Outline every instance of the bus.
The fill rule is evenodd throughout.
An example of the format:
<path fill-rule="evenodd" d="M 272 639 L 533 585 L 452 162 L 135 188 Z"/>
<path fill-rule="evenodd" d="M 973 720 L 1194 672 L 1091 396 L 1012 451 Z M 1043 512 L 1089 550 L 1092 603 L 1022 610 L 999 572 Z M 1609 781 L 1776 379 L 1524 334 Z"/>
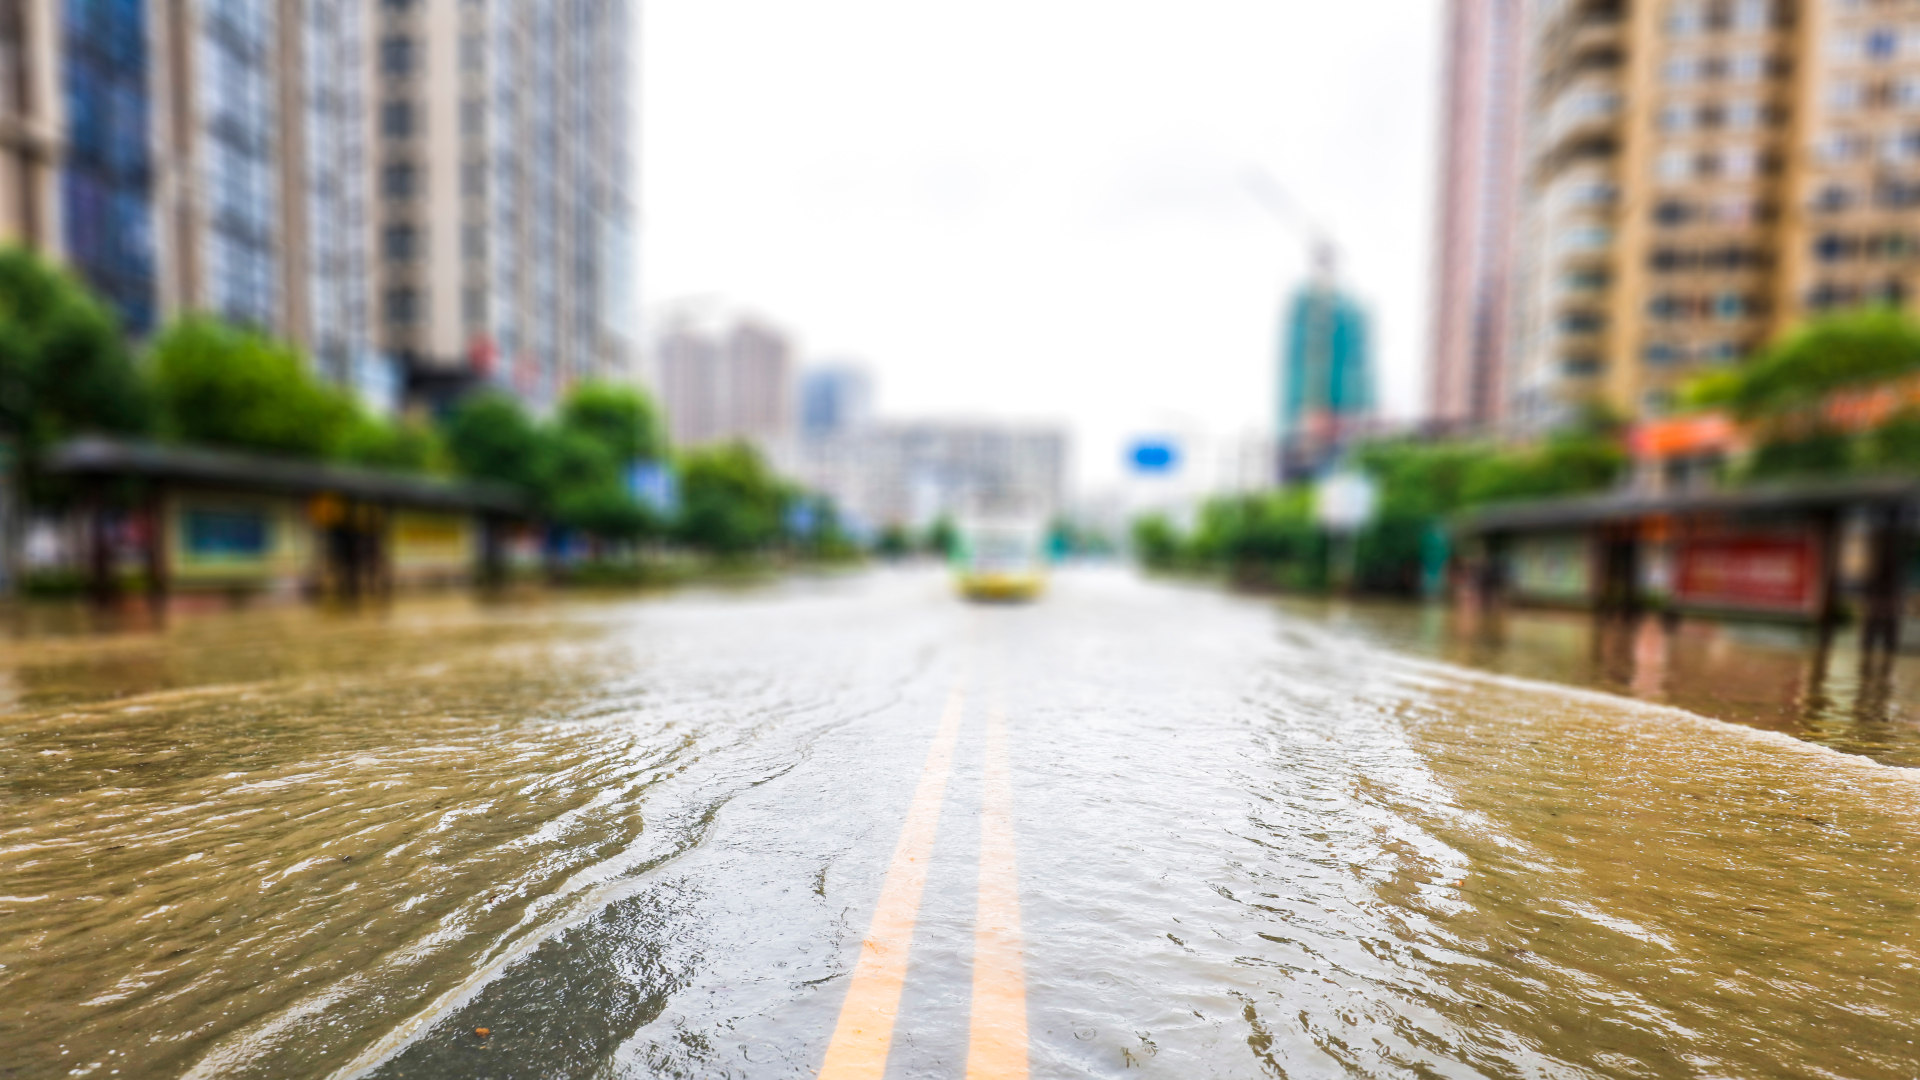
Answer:
<path fill-rule="evenodd" d="M 1045 588 L 1045 530 L 1036 523 L 1013 520 L 971 522 L 960 529 L 953 560 L 957 586 L 961 595 L 968 600 L 1014 602 L 1035 600 Z"/>

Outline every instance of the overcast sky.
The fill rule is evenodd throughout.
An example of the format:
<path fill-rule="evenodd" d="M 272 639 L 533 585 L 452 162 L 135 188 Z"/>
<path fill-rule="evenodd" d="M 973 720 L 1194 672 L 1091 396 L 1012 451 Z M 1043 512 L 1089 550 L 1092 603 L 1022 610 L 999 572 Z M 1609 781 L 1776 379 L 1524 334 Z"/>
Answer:
<path fill-rule="evenodd" d="M 1340 243 L 1345 278 L 1374 311 L 1380 382 L 1390 414 L 1417 411 L 1427 318 L 1440 0 L 1185 0 L 1151 3 L 1122 0 L 645 0 L 641 73 L 642 281 L 648 310 L 691 296 L 717 297 L 773 319 L 793 332 L 804 359 L 859 358 L 875 372 L 882 413 L 905 417 L 966 415 L 1058 420 L 1072 426 L 1079 478 L 1098 487 L 1117 475 L 1128 434 L 1173 428 L 1221 435 L 1271 430 L 1275 408 L 1275 338 L 1281 300 L 1307 269 L 1303 242 L 1248 194 L 1242 176 L 1250 162 L 1272 172 Z"/>

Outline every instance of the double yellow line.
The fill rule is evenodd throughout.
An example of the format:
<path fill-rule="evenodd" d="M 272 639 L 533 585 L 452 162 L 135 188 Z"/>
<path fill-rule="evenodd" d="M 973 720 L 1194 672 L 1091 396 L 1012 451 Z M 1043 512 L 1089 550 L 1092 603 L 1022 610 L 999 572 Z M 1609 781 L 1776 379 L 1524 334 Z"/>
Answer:
<path fill-rule="evenodd" d="M 950 696 L 903 827 L 830 1044 L 819 1075 L 820 1080 L 882 1080 L 908 965 L 912 938 L 965 707 L 964 695 L 956 689 Z M 972 1080 L 1024 1080 L 1028 1075 L 1027 1026 L 1011 788 L 1004 707 L 996 703 L 988 713 L 967 1079 Z"/>

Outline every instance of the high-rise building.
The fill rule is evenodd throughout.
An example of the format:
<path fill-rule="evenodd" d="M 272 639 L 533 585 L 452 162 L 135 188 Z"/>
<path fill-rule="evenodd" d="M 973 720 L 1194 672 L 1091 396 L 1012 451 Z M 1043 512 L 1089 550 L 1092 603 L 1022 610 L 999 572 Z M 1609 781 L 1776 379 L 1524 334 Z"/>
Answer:
<path fill-rule="evenodd" d="M 143 333 L 154 324 L 157 304 L 152 220 L 154 165 L 148 127 L 152 111 L 147 13 L 143 3 L 77 4 L 43 0 L 22 0 L 0 6 L 0 240 L 24 244 L 67 262 L 111 303 L 132 332 Z"/>
<path fill-rule="evenodd" d="M 273 0 L 216 0 L 202 4 L 181 1 L 165 5 L 156 26 L 158 138 L 161 154 L 158 230 L 162 262 L 161 305 L 164 311 L 204 311 L 238 322 L 284 333 L 285 260 L 289 254 L 283 219 L 283 138 L 280 59 L 283 43 L 280 4 Z"/>
<path fill-rule="evenodd" d="M 1752 355 L 1772 334 L 1813 313 L 1862 303 L 1911 303 L 1911 259 L 1920 219 L 1920 67 L 1920 9 L 1862 0 L 1680 0 L 1629 4 L 1616 0 L 1545 0 L 1533 28 L 1528 169 L 1511 397 L 1514 415 L 1528 426 L 1548 426 L 1595 402 L 1631 416 L 1670 408 L 1680 384 L 1706 370 Z"/>
<path fill-rule="evenodd" d="M 455 386 L 483 379 L 508 387 L 536 404 L 548 403 L 579 378 L 630 376 L 634 333 L 630 323 L 634 214 L 630 145 L 631 0 L 379 0 L 369 15 L 374 73 L 368 113 L 375 150 L 368 158 L 375 190 L 377 338 L 383 349 L 404 358 L 418 385 Z"/>
<path fill-rule="evenodd" d="M 783 450 L 794 430 L 794 379 L 791 343 L 782 331 L 754 319 L 738 319 L 725 326 L 703 325 L 685 314 L 673 317 L 656 345 L 656 388 L 676 445 L 691 446 L 742 438 L 777 453 Z"/>
<path fill-rule="evenodd" d="M 1290 305 L 1281 343 L 1279 425 L 1282 476 L 1290 477 L 1317 470 L 1350 437 L 1360 432 L 1371 416 L 1374 403 L 1368 314 L 1357 301 L 1339 288 L 1329 268 L 1323 267 L 1312 281 L 1297 291 Z"/>
<path fill-rule="evenodd" d="M 1526 0 L 1449 0 L 1446 9 L 1446 69 L 1442 100 L 1441 170 L 1434 267 L 1428 417 L 1448 430 L 1482 430 L 1497 424 L 1504 412 L 1507 353 L 1524 94 L 1522 70 Z"/>

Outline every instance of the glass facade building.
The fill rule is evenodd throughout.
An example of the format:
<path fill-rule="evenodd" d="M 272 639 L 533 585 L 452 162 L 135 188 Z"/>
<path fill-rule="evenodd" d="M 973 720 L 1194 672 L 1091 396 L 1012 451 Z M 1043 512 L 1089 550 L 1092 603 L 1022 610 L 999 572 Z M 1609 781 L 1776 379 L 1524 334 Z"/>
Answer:
<path fill-rule="evenodd" d="M 68 143 L 61 176 L 62 240 L 69 261 L 87 281 L 114 305 L 128 331 L 144 335 L 156 325 L 157 309 L 153 220 L 154 165 L 149 132 L 151 109 L 145 0 L 64 0 L 61 32 L 63 97 L 68 119 Z"/>
<path fill-rule="evenodd" d="M 271 0 L 209 0 L 198 27 L 194 92 L 203 126 L 198 147 L 206 231 L 204 237 L 206 307 L 235 322 L 275 328 L 279 309 L 276 128 L 278 106 L 272 67 L 276 40 L 276 4 Z"/>

